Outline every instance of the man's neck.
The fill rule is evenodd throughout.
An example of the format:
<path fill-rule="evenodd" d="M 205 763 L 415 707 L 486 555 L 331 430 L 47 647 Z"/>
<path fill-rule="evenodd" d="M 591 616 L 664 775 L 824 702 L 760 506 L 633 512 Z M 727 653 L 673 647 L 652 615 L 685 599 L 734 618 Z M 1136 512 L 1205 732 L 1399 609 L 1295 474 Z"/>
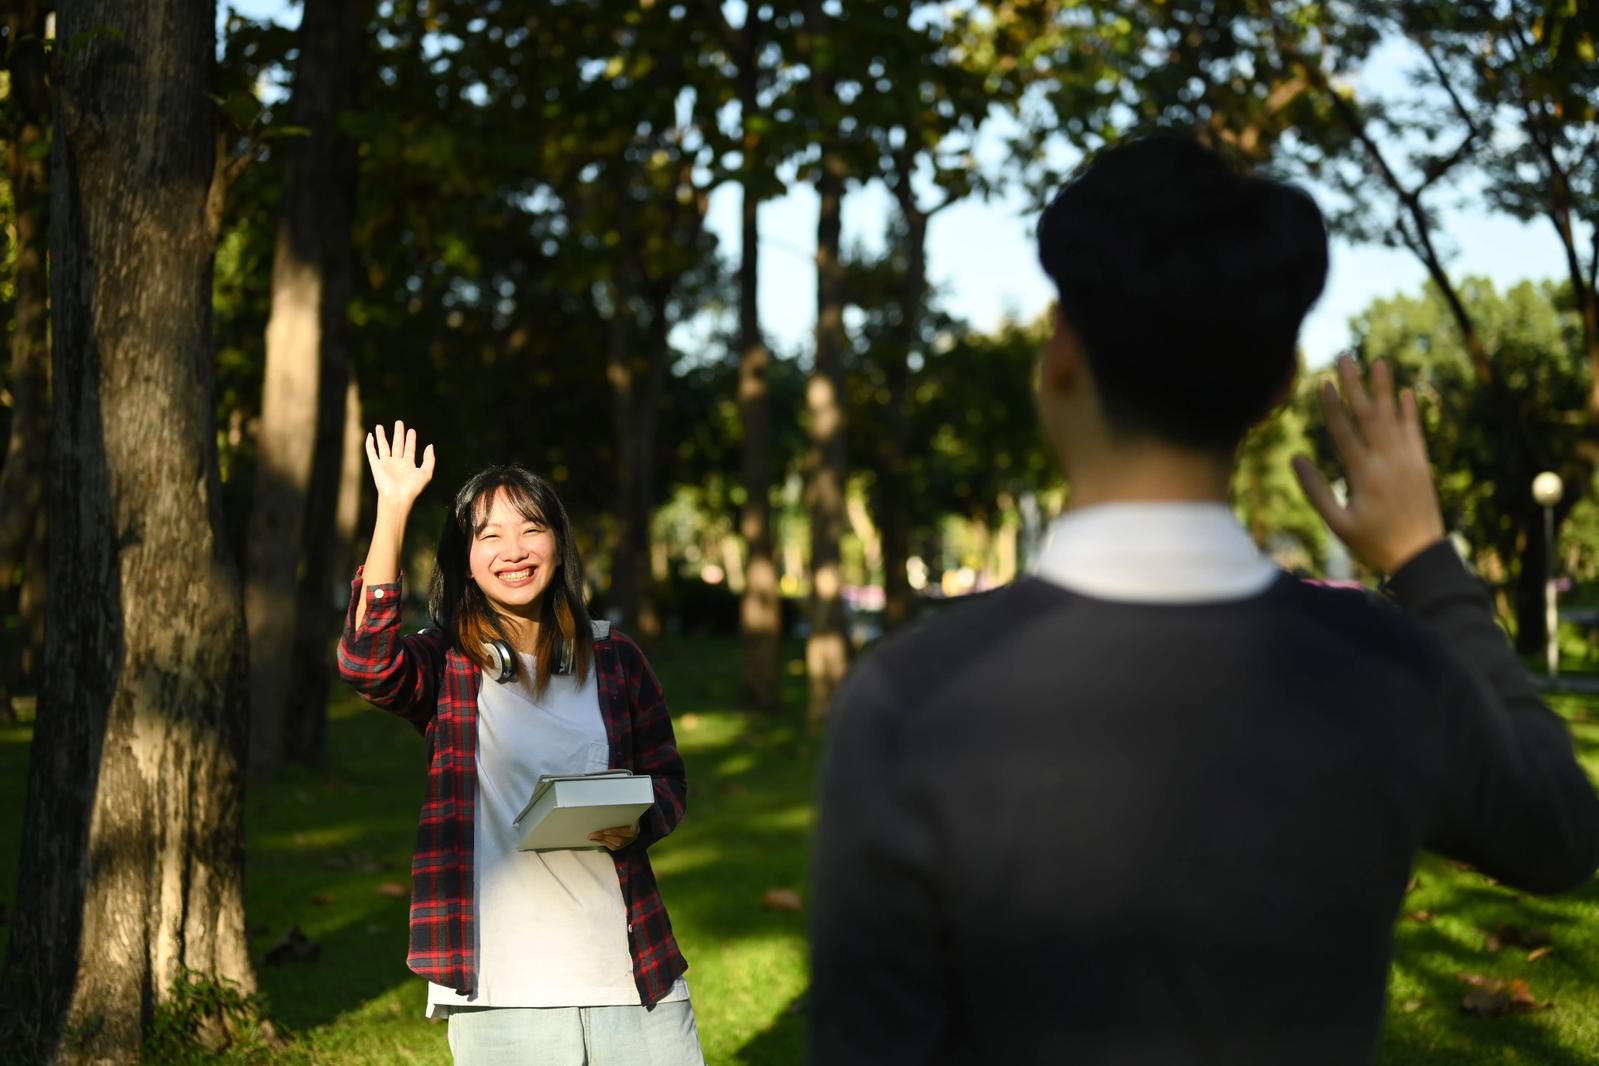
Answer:
<path fill-rule="evenodd" d="M 1115 502 L 1228 502 L 1230 495 L 1231 463 L 1218 457 L 1158 444 L 1139 444 L 1105 449 L 1081 462 L 1065 464 L 1070 492 L 1068 510 Z"/>

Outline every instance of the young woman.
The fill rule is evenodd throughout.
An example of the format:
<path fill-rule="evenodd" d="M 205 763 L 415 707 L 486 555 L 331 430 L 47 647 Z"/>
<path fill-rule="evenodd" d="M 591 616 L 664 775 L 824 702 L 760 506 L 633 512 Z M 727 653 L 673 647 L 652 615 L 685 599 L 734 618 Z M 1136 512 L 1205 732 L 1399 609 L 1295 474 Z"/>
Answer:
<path fill-rule="evenodd" d="M 365 445 L 378 493 L 377 517 L 366 563 L 355 575 L 347 624 L 339 648 L 340 675 L 371 702 L 410 721 L 428 740 L 430 764 L 413 870 L 408 966 L 429 980 L 428 1015 L 449 1018 L 449 1041 L 456 1063 L 702 1064 L 680 953 L 645 850 L 674 829 L 685 811 L 685 777 L 660 685 L 636 643 L 585 613 L 581 561 L 563 507 L 549 483 L 516 466 L 491 466 L 460 489 L 440 541 L 429 603 L 434 627 L 407 636 L 400 633 L 400 551 L 409 512 L 435 469 L 431 444 L 418 459 L 416 433 L 395 422 L 392 443 L 379 425 Z M 541 774 L 589 772 L 621 767 L 653 778 L 655 804 L 637 823 L 596 832 L 594 849 L 522 852 L 513 824 Z"/>

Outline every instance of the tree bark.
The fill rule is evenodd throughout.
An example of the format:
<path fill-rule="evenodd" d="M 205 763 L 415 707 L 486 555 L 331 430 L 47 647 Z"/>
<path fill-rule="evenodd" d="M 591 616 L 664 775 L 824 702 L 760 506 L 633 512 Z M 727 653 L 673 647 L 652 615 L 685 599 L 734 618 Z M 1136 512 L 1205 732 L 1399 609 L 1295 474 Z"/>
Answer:
<path fill-rule="evenodd" d="M 291 122 L 309 131 L 306 136 L 281 142 L 287 157 L 285 190 L 274 264 L 272 310 L 267 329 L 259 452 L 249 533 L 246 614 L 250 630 L 251 767 L 261 772 L 275 772 L 291 749 L 302 761 L 320 758 L 321 714 L 325 709 L 326 669 L 312 669 L 305 656 L 313 646 L 324 655 L 328 627 L 310 605 L 326 597 L 336 481 L 340 469 L 348 371 L 348 332 L 345 317 L 353 282 L 352 229 L 357 161 L 353 144 L 338 129 L 339 116 L 355 103 L 364 26 L 363 5 L 345 0 L 305 0 L 291 107 Z"/>
<path fill-rule="evenodd" d="M 650 516 L 655 504 L 655 450 L 660 408 L 671 363 L 669 304 L 675 279 L 653 279 L 645 287 L 650 316 L 647 334 L 648 369 L 641 392 L 634 396 L 634 414 L 628 441 L 634 463 L 632 540 L 627 553 L 637 592 L 637 624 L 640 634 L 649 637 L 659 636 L 663 622 L 651 586 L 650 548 Z"/>
<path fill-rule="evenodd" d="M 607 374 L 612 394 L 613 443 L 616 450 L 616 477 L 615 492 L 617 524 L 608 609 L 622 627 L 633 627 L 638 620 L 641 573 L 646 561 L 637 552 L 639 545 L 646 544 L 638 502 L 638 459 L 635 448 L 635 376 L 633 362 L 637 248 L 635 239 L 631 195 L 631 166 L 622 150 L 614 161 L 613 186 L 618 242 L 611 285 L 612 310 L 610 323 Z"/>
<path fill-rule="evenodd" d="M 7 177 L 11 189 L 16 246 L 10 376 L 12 408 L 4 465 L 0 467 L 0 720 L 14 720 L 10 688 L 13 666 L 20 668 L 29 660 L 30 626 L 23 625 L 18 649 L 6 648 L 4 618 L 8 615 L 19 568 L 27 565 L 31 546 L 41 533 L 50 436 L 50 360 L 47 321 L 47 268 L 48 184 L 47 157 L 49 100 L 44 47 L 45 15 L 38 0 L 15 0 L 6 17 L 12 137 L 7 148 Z M 41 577 L 28 570 L 24 579 Z"/>
<path fill-rule="evenodd" d="M 245 637 L 238 578 L 223 537 L 213 413 L 211 185 L 215 177 L 217 117 L 209 98 L 216 12 L 210 0 L 80 0 L 61 4 L 57 36 L 65 47 L 54 83 L 51 236 L 55 411 L 50 468 L 50 620 L 23 827 L 18 902 L 7 966 L 7 1002 L 39 1027 L 28 1058 L 52 1062 L 134 1062 L 153 1016 L 186 972 L 254 987 L 242 916 Z"/>
<path fill-rule="evenodd" d="M 819 0 L 806 3 L 803 55 L 810 68 L 814 104 L 822 129 L 822 151 L 816 186 L 820 204 L 817 231 L 817 312 L 814 365 L 806 390 L 809 440 L 805 501 L 810 514 L 811 564 L 810 632 L 807 640 L 808 718 L 812 723 L 823 720 L 848 668 L 848 649 L 842 589 L 841 543 L 845 528 L 846 418 L 844 396 L 844 272 L 841 257 L 841 209 L 847 165 L 838 149 L 836 78 L 814 45 L 827 32 L 827 17 Z"/>
<path fill-rule="evenodd" d="M 739 528 L 748 555 L 740 611 L 742 654 L 742 705 L 761 714 L 774 714 L 780 709 L 781 657 L 781 617 L 777 566 L 773 546 L 771 494 L 774 442 L 769 380 L 771 357 L 761 330 L 758 302 L 759 272 L 759 197 L 755 189 L 761 157 L 761 139 L 748 120 L 759 113 L 758 4 L 748 7 L 738 55 L 738 81 L 743 133 L 743 161 L 739 290 L 739 368 L 738 405 L 743 433 L 741 479 L 745 497 L 740 509 Z"/>
<path fill-rule="evenodd" d="M 891 347 L 884 370 L 887 393 L 886 427 L 880 459 L 880 499 L 885 593 L 883 623 L 886 632 L 910 619 L 911 595 L 907 572 L 910 532 L 910 501 L 907 465 L 910 432 L 909 355 L 920 346 L 922 312 L 926 302 L 927 282 L 926 239 L 929 215 L 918 208 L 910 186 L 911 166 L 902 164 L 895 190 L 906 229 L 903 250 L 903 273 L 900 280 L 900 316 L 896 343 Z"/>

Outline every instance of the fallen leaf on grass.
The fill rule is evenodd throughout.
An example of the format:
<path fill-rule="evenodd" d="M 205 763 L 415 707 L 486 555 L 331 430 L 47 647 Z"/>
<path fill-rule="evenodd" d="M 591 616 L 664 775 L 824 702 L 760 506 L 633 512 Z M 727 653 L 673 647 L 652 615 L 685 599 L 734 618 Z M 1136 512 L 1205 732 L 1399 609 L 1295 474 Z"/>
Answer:
<path fill-rule="evenodd" d="M 701 722 L 699 716 L 693 713 L 689 713 L 684 715 L 678 720 L 679 724 L 684 731 L 689 732 L 696 730 Z"/>
<path fill-rule="evenodd" d="M 1434 913 L 1428 910 L 1422 909 L 1409 912 L 1405 915 L 1407 919 L 1422 923 L 1430 923 L 1435 917 Z"/>
<path fill-rule="evenodd" d="M 1416 999 L 1406 1000 L 1402 1005 L 1401 1008 L 1404 1013 L 1414 1013 L 1420 1009 L 1423 1005 L 1421 1001 Z"/>
<path fill-rule="evenodd" d="M 323 857 L 321 865 L 328 869 L 364 874 L 377 873 L 381 867 L 370 853 L 358 851 L 329 854 Z"/>
<path fill-rule="evenodd" d="M 269 966 L 291 961 L 309 961 L 315 959 L 319 953 L 321 947 L 308 937 L 295 924 L 264 954 L 264 960 Z"/>
<path fill-rule="evenodd" d="M 1552 945 L 1544 945 L 1529 951 L 1526 957 L 1526 962 L 1535 962 L 1548 956 L 1553 953 L 1554 949 Z"/>
<path fill-rule="evenodd" d="M 1488 1017 L 1497 1017 L 1535 1012 L 1548 1008 L 1552 1004 L 1539 1002 L 1531 993 L 1528 983 L 1521 979 L 1504 980 L 1460 972 L 1458 977 L 1473 988 L 1462 999 L 1461 1008 L 1467 1013 Z"/>
<path fill-rule="evenodd" d="M 377 885 L 375 890 L 379 895 L 390 898 L 405 898 L 408 894 L 406 887 L 402 883 L 395 881 L 386 881 Z"/>
<path fill-rule="evenodd" d="M 1510 923 L 1502 923 L 1493 934 L 1488 935 L 1483 949 L 1489 952 L 1497 952 L 1506 946 L 1515 947 L 1536 948 L 1551 945 L 1552 939 L 1547 930 L 1534 928 L 1528 929 L 1519 927 Z"/>
<path fill-rule="evenodd" d="M 773 888 L 765 892 L 761 899 L 761 904 L 765 909 L 782 912 L 797 913 L 802 911 L 803 905 L 799 894 L 792 889 L 782 888 Z"/>
<path fill-rule="evenodd" d="M 1423 886 L 1423 881 L 1419 875 L 1413 875 L 1407 884 L 1405 891 L 1407 894 L 1418 889 Z"/>

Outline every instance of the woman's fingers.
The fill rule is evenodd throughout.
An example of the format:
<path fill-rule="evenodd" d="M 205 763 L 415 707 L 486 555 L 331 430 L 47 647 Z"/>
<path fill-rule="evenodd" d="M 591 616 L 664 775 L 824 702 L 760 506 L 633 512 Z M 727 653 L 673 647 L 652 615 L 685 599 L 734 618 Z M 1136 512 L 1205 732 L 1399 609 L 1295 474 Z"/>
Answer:
<path fill-rule="evenodd" d="M 433 444 L 429 444 L 424 448 L 420 470 L 425 480 L 430 480 L 434 470 L 435 462 L 435 458 Z"/>
<path fill-rule="evenodd" d="M 416 433 L 414 429 L 409 429 L 406 432 L 403 454 L 404 458 L 414 460 L 416 456 Z"/>
<path fill-rule="evenodd" d="M 374 435 L 370 432 L 366 435 L 365 442 L 365 449 L 369 462 L 375 473 L 377 464 L 379 461 Z"/>
<path fill-rule="evenodd" d="M 385 460 L 390 458 L 391 453 L 389 441 L 385 434 L 384 427 L 380 424 L 375 427 L 376 441 L 376 449 L 379 460 Z"/>

